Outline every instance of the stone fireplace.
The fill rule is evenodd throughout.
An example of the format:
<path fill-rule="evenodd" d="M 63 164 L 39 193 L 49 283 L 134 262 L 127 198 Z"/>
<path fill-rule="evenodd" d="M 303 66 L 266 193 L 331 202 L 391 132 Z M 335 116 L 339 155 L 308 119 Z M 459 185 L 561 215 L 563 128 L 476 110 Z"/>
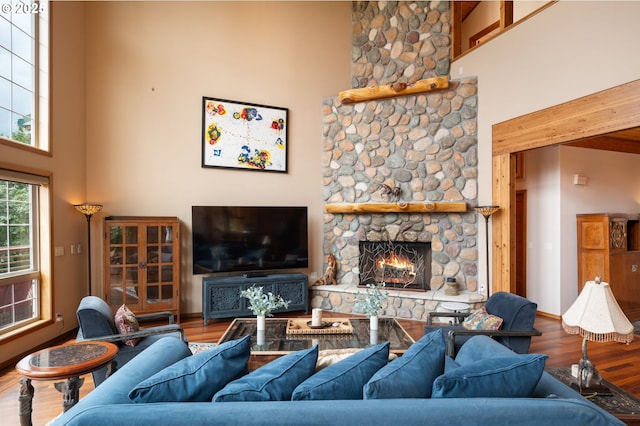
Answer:
<path fill-rule="evenodd" d="M 383 315 L 425 320 L 430 311 L 436 311 L 441 301 L 464 301 L 476 306 L 485 298 L 478 291 L 477 268 L 477 216 L 472 207 L 477 204 L 477 82 L 475 77 L 449 82 L 446 88 L 419 93 L 381 98 L 372 97 L 353 103 L 343 102 L 337 97 L 324 99 L 322 107 L 323 133 L 323 199 L 325 203 L 323 253 L 336 256 L 338 286 L 312 289 L 312 306 L 347 313 L 351 312 L 353 296 L 364 275 L 379 281 L 374 264 L 361 264 L 362 242 L 398 242 L 429 246 L 428 263 L 420 273 L 428 272 L 420 291 L 405 292 L 392 290 L 390 301 Z M 352 89 L 380 86 L 406 88 L 422 80 L 449 75 L 450 39 L 450 2 L 352 2 Z M 443 286 L 446 277 L 455 277 L 461 296 L 444 296 Z M 441 209 L 409 210 L 404 207 L 421 204 L 445 206 Z M 391 208 L 362 210 L 358 206 L 395 205 Z M 396 267 L 385 270 L 397 274 L 396 281 L 402 281 L 402 271 Z M 466 207 L 459 210 L 445 208 L 454 202 Z M 329 206 L 354 206 L 350 209 L 329 210 Z"/>

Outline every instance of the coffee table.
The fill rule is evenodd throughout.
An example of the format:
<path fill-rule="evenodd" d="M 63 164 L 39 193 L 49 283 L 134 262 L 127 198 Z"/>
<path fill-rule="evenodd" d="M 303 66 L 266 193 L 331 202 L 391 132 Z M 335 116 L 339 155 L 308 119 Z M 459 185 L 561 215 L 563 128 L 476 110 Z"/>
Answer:
<path fill-rule="evenodd" d="M 63 410 L 66 411 L 78 402 L 79 396 L 79 390 L 85 379 L 78 376 L 90 373 L 101 368 L 111 362 L 118 352 L 118 347 L 112 343 L 102 342 L 82 342 L 62 345 L 40 350 L 25 357 L 16 365 L 16 369 L 23 377 L 20 382 L 19 407 L 20 425 L 25 426 L 30 426 L 34 391 L 31 380 L 55 380 L 66 379 L 66 381 L 53 384 L 55 388 L 63 394 Z"/>
<path fill-rule="evenodd" d="M 255 318 L 235 318 L 217 343 L 221 344 L 228 341 L 235 340 L 247 335 L 251 335 L 251 356 L 248 367 L 253 370 L 283 355 L 296 351 L 310 348 L 317 344 L 319 350 L 338 349 L 365 348 L 385 341 L 390 341 L 390 352 L 400 356 L 415 342 L 395 318 L 380 318 L 377 333 L 371 333 L 368 318 L 348 317 L 354 332 L 346 334 L 286 334 L 289 318 L 266 318 L 264 336 L 260 335 L 260 343 L 258 337 Z M 327 321 L 337 321 L 344 318 L 326 318 Z"/>

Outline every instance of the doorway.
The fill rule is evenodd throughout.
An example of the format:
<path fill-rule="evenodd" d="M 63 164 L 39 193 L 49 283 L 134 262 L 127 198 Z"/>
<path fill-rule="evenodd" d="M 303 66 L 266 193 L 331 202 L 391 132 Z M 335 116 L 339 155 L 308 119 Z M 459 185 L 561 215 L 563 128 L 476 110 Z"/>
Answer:
<path fill-rule="evenodd" d="M 494 291 L 504 291 L 516 293 L 516 229 L 515 176 L 516 154 L 526 150 L 562 144 L 579 142 L 584 143 L 592 141 L 599 136 L 605 135 L 610 136 L 594 142 L 602 149 L 610 149 L 611 138 L 622 131 L 640 127 L 640 115 L 637 110 L 640 103 L 640 80 L 633 81 L 561 104 L 518 117 L 492 126 L 492 150 L 493 202 L 504 207 L 493 219 L 492 279 Z M 633 152 L 640 147 L 640 137 L 635 140 L 627 140 L 625 145 L 616 143 L 620 151 Z"/>

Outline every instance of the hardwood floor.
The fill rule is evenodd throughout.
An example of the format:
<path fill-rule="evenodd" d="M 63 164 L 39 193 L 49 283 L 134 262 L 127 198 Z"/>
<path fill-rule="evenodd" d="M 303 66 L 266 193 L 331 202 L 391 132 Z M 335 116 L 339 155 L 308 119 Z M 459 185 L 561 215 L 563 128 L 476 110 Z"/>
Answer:
<path fill-rule="evenodd" d="M 604 378 L 640 399 L 640 377 L 637 373 L 640 362 L 640 338 L 628 344 L 588 342 L 588 354 Z M 566 367 L 577 362 L 581 356 L 581 345 L 582 339 L 578 336 L 567 334 L 562 328 L 559 320 L 538 316 L 535 326 L 544 334 L 539 337 L 534 337 L 530 353 L 544 353 L 548 355 L 547 367 Z M 35 394 L 33 404 L 33 425 L 44 425 L 61 412 L 62 397 L 50 381 L 34 381 Z M 1 425 L 18 425 L 18 393 L 20 377 L 11 366 L 0 371 L 0 413 L 2 413 Z M 217 342 L 231 322 L 226 320 L 212 321 L 205 327 L 201 318 L 192 318 L 181 322 L 190 342 Z M 416 340 L 423 336 L 424 323 L 419 321 L 399 320 L 408 333 Z M 88 374 L 80 391 L 81 398 L 93 389 L 93 380 Z M 334 314 L 323 312 L 328 316 L 345 316 L 342 314 Z"/>

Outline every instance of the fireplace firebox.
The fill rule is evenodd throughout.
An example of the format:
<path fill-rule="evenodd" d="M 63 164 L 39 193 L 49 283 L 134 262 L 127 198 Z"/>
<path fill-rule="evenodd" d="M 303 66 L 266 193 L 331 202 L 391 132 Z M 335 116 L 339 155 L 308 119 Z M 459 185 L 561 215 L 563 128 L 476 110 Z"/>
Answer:
<path fill-rule="evenodd" d="M 366 286 L 373 283 L 385 283 L 386 288 L 397 290 L 427 291 L 430 287 L 431 267 L 431 243 L 376 241 L 359 241 L 359 286 Z"/>

